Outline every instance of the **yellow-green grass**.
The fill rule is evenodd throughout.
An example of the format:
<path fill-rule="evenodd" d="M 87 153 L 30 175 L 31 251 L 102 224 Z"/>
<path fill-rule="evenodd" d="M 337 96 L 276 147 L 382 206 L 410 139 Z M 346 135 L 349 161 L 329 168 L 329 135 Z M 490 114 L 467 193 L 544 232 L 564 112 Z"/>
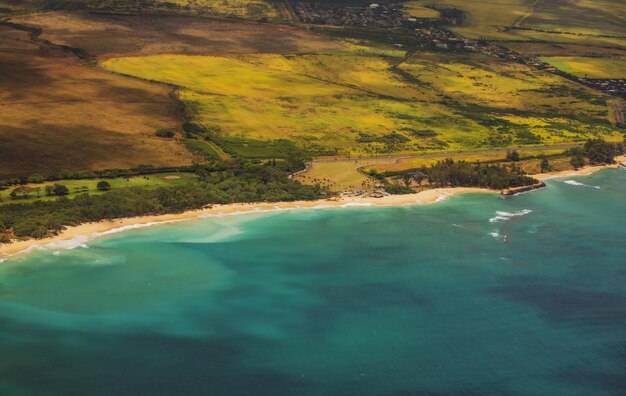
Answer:
<path fill-rule="evenodd" d="M 626 58 L 626 49 L 622 49 L 614 47 L 593 46 L 582 44 L 549 43 L 543 42 L 526 42 L 520 41 L 518 42 L 506 42 L 505 46 L 517 52 L 538 57 L 560 57 L 565 56 L 588 57 L 613 58 L 616 57 Z"/>
<path fill-rule="evenodd" d="M 295 179 L 303 183 L 312 185 L 319 184 L 324 187 L 328 188 L 332 191 L 340 191 L 360 189 L 366 189 L 371 187 L 376 184 L 373 179 L 358 172 L 357 168 L 370 162 L 354 160 L 354 161 L 323 162 L 312 164 L 311 169 L 305 173 L 297 176 Z"/>
<path fill-rule="evenodd" d="M 410 1 L 403 4 L 404 10 L 405 10 L 405 14 L 411 17 L 420 18 L 428 18 L 433 19 L 438 18 L 440 14 L 439 11 L 421 5 L 419 1 Z"/>
<path fill-rule="evenodd" d="M 17 187 L 15 186 L 4 190 L 0 190 L 0 204 L 21 203 L 33 202 L 37 200 L 53 200 L 59 198 L 55 196 L 47 196 L 45 192 L 45 187 L 49 185 L 60 184 L 65 185 L 69 190 L 68 198 L 72 198 L 79 194 L 88 193 L 92 195 L 102 194 L 104 192 L 97 189 L 97 183 L 103 180 L 108 182 L 111 186 L 111 190 L 139 187 L 143 189 L 155 189 L 160 187 L 177 186 L 185 185 L 193 181 L 197 178 L 196 174 L 180 172 L 178 173 L 164 173 L 141 176 L 134 176 L 127 178 L 87 179 L 77 180 L 62 180 L 51 182 L 26 184 L 25 187 L 29 187 L 34 189 L 39 188 L 39 195 L 35 190 L 31 193 L 28 199 L 12 199 L 9 194 Z"/>
<path fill-rule="evenodd" d="M 551 0 L 537 2 L 529 16 L 518 22 L 519 26 L 545 32 L 564 32 L 578 35 L 599 36 L 626 37 L 626 3 L 622 0 Z"/>
<path fill-rule="evenodd" d="M 481 150 L 479 151 L 453 152 L 417 157 L 412 157 L 382 160 L 369 164 L 362 169 L 366 171 L 375 170 L 378 172 L 393 171 L 399 171 L 429 166 L 437 162 L 450 158 L 454 160 L 462 160 L 472 162 L 484 162 L 503 161 L 506 157 L 508 149 L 500 148 L 502 149 Z M 549 147 L 545 148 L 537 147 L 531 148 L 516 148 L 522 158 L 532 158 L 524 161 L 533 161 L 532 157 L 545 156 L 554 156 L 563 153 L 564 148 L 553 148 Z"/>
<path fill-rule="evenodd" d="M 455 8 L 465 11 L 465 17 L 460 25 L 451 28 L 457 33 L 469 38 L 485 37 L 492 40 L 517 41 L 535 41 L 593 45 L 600 46 L 618 46 L 626 49 L 626 4 L 621 0 L 560 0 L 540 1 L 518 0 L 495 0 L 486 2 L 482 0 L 413 0 L 415 4 L 423 6 L 430 5 L 438 9 Z"/>
<path fill-rule="evenodd" d="M 196 13 L 217 15 L 229 17 L 252 19 L 273 19 L 278 16 L 278 12 L 275 6 L 271 1 L 259 0 L 156 0 L 152 6 L 156 8 L 166 6 L 169 8 L 173 4 L 182 10 L 192 10 Z"/>
<path fill-rule="evenodd" d="M 287 139 L 304 148 L 321 148 L 339 153 L 366 154 L 398 152 L 467 150 L 483 147 L 574 142 L 597 136 L 610 137 L 622 135 L 607 122 L 607 97 L 557 76 L 481 55 L 460 55 L 421 53 L 402 63 L 404 58 L 356 53 L 348 48 L 344 51 L 313 54 L 272 55 L 266 54 L 231 57 L 170 55 L 112 59 L 102 64 L 111 71 L 182 86 L 180 96 L 204 125 L 225 136 L 264 140 Z M 406 142 L 389 143 L 400 134 Z"/>
<path fill-rule="evenodd" d="M 502 31 L 502 27 L 514 25 L 518 19 L 525 17 L 530 11 L 529 3 L 524 0 L 495 0 L 486 2 L 482 0 L 413 0 L 411 3 L 417 6 L 424 6 L 431 5 L 438 9 L 444 9 L 453 8 L 462 10 L 465 14 L 463 21 L 456 21 L 459 26 L 453 27 L 454 31 L 464 36 L 477 39 L 482 36 L 486 36 L 492 39 L 498 38 L 503 39 L 512 38 L 510 34 Z"/>
<path fill-rule="evenodd" d="M 544 57 L 543 60 L 562 71 L 579 77 L 605 79 L 615 79 L 626 78 L 626 60 L 618 58 L 575 57 Z"/>
<path fill-rule="evenodd" d="M 368 40 L 347 38 L 336 41 L 344 47 L 343 50 L 325 51 L 325 53 L 348 53 L 362 55 L 375 55 L 390 58 L 396 58 L 400 59 L 405 57 L 407 51 L 399 47 L 393 46 L 389 44 L 375 43 Z"/>

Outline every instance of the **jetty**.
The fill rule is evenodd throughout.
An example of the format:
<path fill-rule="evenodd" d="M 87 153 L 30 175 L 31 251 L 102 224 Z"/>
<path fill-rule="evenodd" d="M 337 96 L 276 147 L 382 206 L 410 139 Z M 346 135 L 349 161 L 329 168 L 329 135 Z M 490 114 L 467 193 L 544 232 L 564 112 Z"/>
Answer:
<path fill-rule="evenodd" d="M 512 196 L 521 193 L 541 188 L 546 187 L 546 184 L 543 182 L 539 182 L 531 185 L 517 187 L 513 187 L 501 190 L 501 194 L 505 196 Z"/>

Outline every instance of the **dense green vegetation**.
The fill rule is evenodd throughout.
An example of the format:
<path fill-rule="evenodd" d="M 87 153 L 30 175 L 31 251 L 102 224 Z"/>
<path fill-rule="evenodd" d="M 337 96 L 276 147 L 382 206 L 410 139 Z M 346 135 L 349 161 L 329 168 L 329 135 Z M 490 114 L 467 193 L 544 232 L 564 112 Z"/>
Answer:
<path fill-rule="evenodd" d="M 163 187 L 152 190 L 137 188 L 131 188 L 108 191 L 100 195 L 81 194 L 72 200 L 62 196 L 52 201 L 37 201 L 31 204 L 8 204 L 0 207 L 0 228 L 3 242 L 7 242 L 12 238 L 41 238 L 59 233 L 64 227 L 88 222 L 125 217 L 174 213 L 201 208 L 207 205 L 244 202 L 310 200 L 324 197 L 328 194 L 318 186 L 306 186 L 288 178 L 288 168 L 294 165 L 287 163 L 276 165 L 276 161 L 265 164 L 256 164 L 249 162 L 218 162 L 196 167 L 195 172 L 198 176 L 198 181 L 183 186 Z"/>
<path fill-rule="evenodd" d="M 615 143 L 607 142 L 601 139 L 588 140 L 583 147 L 586 156 L 592 164 L 611 164 L 615 163 L 615 156 L 623 154 L 625 151 L 624 143 Z"/>
<path fill-rule="evenodd" d="M 411 192 L 410 185 L 421 186 L 425 179 L 430 187 L 480 187 L 492 189 L 503 189 L 531 185 L 539 182 L 535 179 L 528 176 L 516 165 L 507 166 L 498 164 L 488 164 L 479 162 L 457 161 L 449 158 L 424 167 L 402 171 L 390 171 L 379 173 L 373 170 L 369 174 L 384 183 L 387 191 L 394 194 Z M 405 186 L 389 183 L 386 178 L 397 178 L 400 177 Z"/>
<path fill-rule="evenodd" d="M 486 165 L 478 162 L 474 163 L 463 161 L 455 161 L 449 159 L 440 161 L 423 170 L 431 184 L 438 187 L 483 187 L 493 189 L 501 189 L 531 185 L 539 182 L 535 179 L 525 175 L 516 166 L 508 167 L 497 165 Z"/>

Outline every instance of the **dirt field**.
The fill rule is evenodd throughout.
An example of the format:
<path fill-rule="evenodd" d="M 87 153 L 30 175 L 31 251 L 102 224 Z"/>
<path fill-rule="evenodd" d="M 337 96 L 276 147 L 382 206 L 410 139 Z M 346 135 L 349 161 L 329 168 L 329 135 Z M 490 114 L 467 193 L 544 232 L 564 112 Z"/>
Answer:
<path fill-rule="evenodd" d="M 26 34 L 0 25 L 0 138 L 0 178 L 39 173 L 44 174 L 60 171 L 112 168 L 128 168 L 142 164 L 161 166 L 183 165 L 190 162 L 189 155 L 175 142 L 154 137 L 154 131 L 159 128 L 178 128 L 180 123 L 176 116 L 176 105 L 169 96 L 170 89 L 79 65 L 75 59 L 52 50 L 44 50 L 30 43 Z"/>
<path fill-rule="evenodd" d="M 248 22 L 221 21 L 202 18 L 178 16 L 109 16 L 84 13 L 55 12 L 49 13 L 16 17 L 10 20 L 16 23 L 42 28 L 44 32 L 41 37 L 55 43 L 81 48 L 93 55 L 101 57 L 113 57 L 123 55 L 140 55 L 174 53 L 191 54 L 266 53 L 309 52 L 342 48 L 339 44 L 310 32 L 290 27 Z"/>

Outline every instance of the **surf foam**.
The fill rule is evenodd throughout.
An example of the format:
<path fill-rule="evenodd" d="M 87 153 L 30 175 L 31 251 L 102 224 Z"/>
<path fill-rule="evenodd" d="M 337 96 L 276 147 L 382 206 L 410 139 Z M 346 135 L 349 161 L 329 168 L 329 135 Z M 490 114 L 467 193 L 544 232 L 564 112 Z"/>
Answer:
<path fill-rule="evenodd" d="M 517 217 L 524 216 L 528 214 L 532 213 L 532 210 L 527 209 L 523 209 L 523 210 L 516 212 L 514 212 L 496 211 L 496 216 L 489 219 L 490 224 L 491 223 L 495 223 L 504 221 L 508 221 L 513 217 Z"/>
<path fill-rule="evenodd" d="M 582 183 L 575 180 L 565 180 L 564 183 L 569 185 L 585 187 L 598 189 L 602 188 L 599 186 L 593 186 Z"/>

